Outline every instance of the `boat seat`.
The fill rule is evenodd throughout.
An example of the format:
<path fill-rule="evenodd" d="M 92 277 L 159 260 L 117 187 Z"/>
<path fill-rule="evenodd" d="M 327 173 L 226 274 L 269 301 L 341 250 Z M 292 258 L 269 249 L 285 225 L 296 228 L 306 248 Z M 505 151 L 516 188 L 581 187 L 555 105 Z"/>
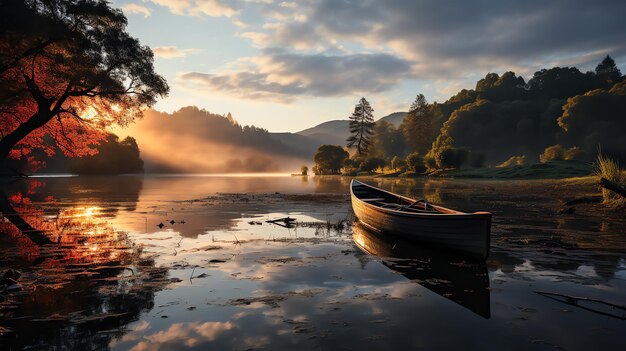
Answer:
<path fill-rule="evenodd" d="M 382 206 L 379 207 L 383 208 L 387 208 L 389 207 L 398 208 L 404 208 L 404 205 L 393 203 L 382 203 Z"/>
<path fill-rule="evenodd" d="M 426 210 L 418 208 L 410 207 L 409 206 L 395 203 L 382 203 L 381 208 L 385 208 L 392 209 L 400 211 L 412 212 L 417 213 L 438 213 L 440 212 L 431 207 L 430 208 Z"/>
<path fill-rule="evenodd" d="M 365 198 L 360 200 L 363 200 L 361 201 L 368 202 L 383 201 L 386 199 L 382 198 Z"/>

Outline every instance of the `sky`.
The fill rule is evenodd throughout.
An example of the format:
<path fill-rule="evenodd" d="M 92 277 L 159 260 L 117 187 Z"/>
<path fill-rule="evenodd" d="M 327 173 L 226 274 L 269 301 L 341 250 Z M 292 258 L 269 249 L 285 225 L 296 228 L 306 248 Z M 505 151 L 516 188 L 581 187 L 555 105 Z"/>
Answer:
<path fill-rule="evenodd" d="M 154 50 L 156 71 L 166 78 L 171 89 L 169 96 L 156 104 L 156 110 L 171 112 L 192 104 L 218 114 L 231 113 L 240 124 L 260 126 L 274 132 L 296 132 L 328 120 L 348 118 L 360 97 L 366 97 L 373 106 L 376 119 L 397 111 L 406 111 L 418 93 L 424 94 L 429 102 L 442 102 L 463 88 L 474 88 L 476 81 L 490 72 L 503 73 L 510 70 L 528 80 L 536 70 L 558 66 L 575 66 L 584 71 L 591 70 L 608 54 L 614 58 L 622 72 L 626 72 L 626 21 L 622 18 L 626 10 L 626 0 L 586 0 L 475 0 L 316 0 L 294 1 L 265 0 L 114 0 L 113 5 L 122 9 L 127 17 L 129 33 Z"/>

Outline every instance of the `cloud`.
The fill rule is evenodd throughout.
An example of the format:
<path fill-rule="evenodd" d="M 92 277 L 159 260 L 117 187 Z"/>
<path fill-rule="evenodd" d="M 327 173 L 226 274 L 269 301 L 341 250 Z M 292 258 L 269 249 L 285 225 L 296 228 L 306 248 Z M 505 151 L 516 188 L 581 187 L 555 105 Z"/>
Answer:
<path fill-rule="evenodd" d="M 122 10 L 127 14 L 143 14 L 144 18 L 148 18 L 151 14 L 151 10 L 147 7 L 139 4 L 129 3 L 130 4 L 125 4 L 121 6 Z"/>
<path fill-rule="evenodd" d="M 390 89 L 403 79 L 411 76 L 411 66 L 409 62 L 384 53 L 370 54 L 337 55 L 319 54 L 298 54 L 269 48 L 262 55 L 247 59 L 250 69 L 216 74 L 193 72 L 182 74 L 179 78 L 185 84 L 216 91 L 224 92 L 248 99 L 267 99 L 287 103 L 294 101 L 295 97 L 305 95 L 323 97 L 352 95 L 362 93 L 378 93 Z"/>
<path fill-rule="evenodd" d="M 175 46 L 163 46 L 159 47 L 151 48 L 156 57 L 167 59 L 178 58 L 186 57 L 187 55 L 199 52 L 199 49 L 180 49 Z"/>
<path fill-rule="evenodd" d="M 390 53 L 413 63 L 413 68 L 422 78 L 451 77 L 462 79 L 468 72 L 516 69 L 521 72 L 539 68 L 544 63 L 566 64 L 579 56 L 593 56 L 594 61 L 584 61 L 585 65 L 595 63 L 596 56 L 609 53 L 618 58 L 626 56 L 626 44 L 623 40 L 626 24 L 621 15 L 626 11 L 626 2 L 614 0 L 578 1 L 559 0 L 548 2 L 536 0 L 524 1 L 509 0 L 449 1 L 444 3 L 434 0 L 415 1 L 411 0 L 370 1 L 348 2 L 329 0 L 299 1 L 296 11 L 281 3 L 267 4 L 262 10 L 267 20 L 260 31 L 264 36 L 257 35 L 255 43 L 271 47 L 285 47 L 301 50 L 335 49 L 339 45 L 349 47 L 358 52 L 365 50 Z"/>
<path fill-rule="evenodd" d="M 143 340 L 132 348 L 133 351 L 157 350 L 170 347 L 173 345 L 178 345 L 182 344 L 190 348 L 213 341 L 221 334 L 234 328 L 234 324 L 230 322 L 206 322 L 204 323 L 196 322 L 190 323 L 175 323 L 170 326 L 169 329 L 145 336 Z"/>
<path fill-rule="evenodd" d="M 263 33 L 259 32 L 244 32 L 240 34 L 237 35 L 240 37 L 249 39 L 258 47 L 262 47 L 266 45 L 266 44 L 270 42 L 270 38 L 268 34 Z"/>
<path fill-rule="evenodd" d="M 179 15 L 187 15 L 196 16 L 205 15 L 213 17 L 218 17 L 222 16 L 227 17 L 231 17 L 239 13 L 238 9 L 232 5 L 232 2 L 223 2 L 219 0 L 150 0 L 155 4 L 166 7 L 174 14 Z"/>
<path fill-rule="evenodd" d="M 292 8 L 292 9 L 297 7 L 297 3 L 293 2 L 288 2 L 284 1 L 280 3 L 279 6 L 288 8 Z"/>

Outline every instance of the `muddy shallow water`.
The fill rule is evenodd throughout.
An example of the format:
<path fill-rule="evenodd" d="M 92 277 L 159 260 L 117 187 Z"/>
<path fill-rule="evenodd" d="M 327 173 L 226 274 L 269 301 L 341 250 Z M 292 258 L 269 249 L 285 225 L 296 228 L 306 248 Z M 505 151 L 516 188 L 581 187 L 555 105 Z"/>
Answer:
<path fill-rule="evenodd" d="M 3 186 L 0 256 L 0 348 L 5 349 L 219 350 L 280 349 L 324 350 L 425 349 L 554 350 L 625 349 L 626 301 L 626 215 L 594 205 L 576 206 L 575 213 L 558 215 L 561 200 L 598 191 L 592 187 L 580 187 L 558 181 L 501 181 L 370 179 L 364 181 L 398 193 L 465 211 L 489 211 L 494 213 L 491 254 L 486 263 L 476 263 L 438 249 L 370 233 L 355 224 L 347 192 L 350 179 L 338 177 L 240 176 L 116 176 L 108 177 L 72 177 L 31 179 Z M 36 246 L 24 233 L 49 239 L 50 244 Z M 296 219 L 293 225 L 265 222 L 285 216 Z"/>

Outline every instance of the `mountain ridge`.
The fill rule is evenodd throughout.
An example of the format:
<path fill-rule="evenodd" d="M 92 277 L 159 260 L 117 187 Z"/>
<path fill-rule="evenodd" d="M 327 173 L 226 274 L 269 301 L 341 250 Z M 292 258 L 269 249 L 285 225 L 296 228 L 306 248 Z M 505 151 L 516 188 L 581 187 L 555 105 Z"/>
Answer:
<path fill-rule="evenodd" d="M 312 156 L 318 147 L 325 144 L 338 145 L 344 145 L 348 136 L 349 119 L 343 120 L 332 120 L 324 122 L 312 127 L 293 133 L 269 133 L 273 138 L 289 146 L 300 150 L 304 144 L 309 147 L 308 151 Z M 382 117 L 377 121 L 385 121 L 390 123 L 397 127 L 401 124 L 407 112 L 394 112 L 390 114 Z M 295 137 L 292 135 L 298 135 L 305 138 Z M 311 146 L 314 146 L 311 150 Z"/>

